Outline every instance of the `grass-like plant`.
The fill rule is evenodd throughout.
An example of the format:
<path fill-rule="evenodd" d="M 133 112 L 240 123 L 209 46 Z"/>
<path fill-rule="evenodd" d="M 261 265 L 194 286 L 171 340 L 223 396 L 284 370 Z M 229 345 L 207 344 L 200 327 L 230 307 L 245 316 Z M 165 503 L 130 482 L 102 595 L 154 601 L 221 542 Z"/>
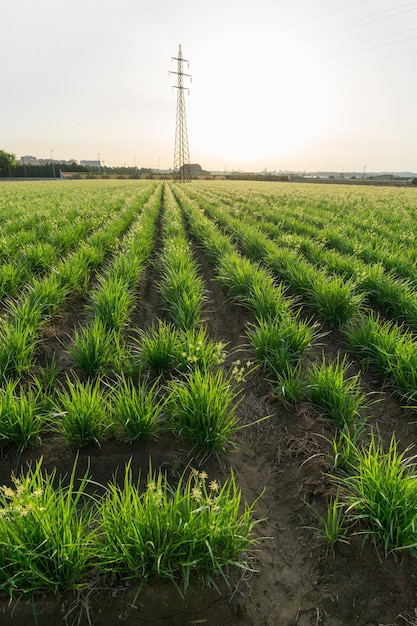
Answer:
<path fill-rule="evenodd" d="M 128 289 L 128 285 L 126 281 L 118 277 L 105 277 L 93 291 L 91 299 L 91 307 L 94 312 L 94 317 L 109 331 L 114 331 L 119 332 L 125 324 L 132 309 L 134 297 L 132 291 Z"/>
<path fill-rule="evenodd" d="M 29 245 L 21 252 L 23 265 L 27 267 L 27 272 L 36 274 L 47 271 L 52 266 L 56 259 L 57 254 L 56 251 L 52 245 L 48 243 L 38 241 L 38 242 Z"/>
<path fill-rule="evenodd" d="M 348 534 L 347 523 L 348 515 L 346 509 L 346 504 L 341 500 L 339 490 L 335 496 L 330 499 L 325 514 L 318 516 L 318 527 L 315 528 L 318 538 L 327 541 L 332 550 L 337 543 L 348 543 Z"/>
<path fill-rule="evenodd" d="M 19 377 L 29 370 L 35 360 L 35 351 L 40 339 L 36 334 L 35 329 L 29 324 L 22 320 L 15 320 L 15 323 L 5 323 L 0 329 L 0 343 L 1 347 L 0 354 L 0 377 L 16 376 Z"/>
<path fill-rule="evenodd" d="M 162 279 L 160 285 L 160 290 L 167 310 L 178 328 L 185 331 L 197 327 L 201 321 L 201 311 L 204 300 L 204 284 L 197 271 L 197 266 L 186 243 L 180 237 L 168 242 L 164 251 L 164 256 L 161 260 L 161 269 Z"/>
<path fill-rule="evenodd" d="M 122 377 L 119 383 L 113 392 L 114 414 L 115 423 L 120 425 L 122 429 L 124 439 L 131 443 L 147 438 L 158 431 L 166 400 L 158 396 L 158 380 L 149 387 L 144 384 L 136 385 L 129 379 Z"/>
<path fill-rule="evenodd" d="M 55 355 L 52 355 L 52 357 L 46 361 L 43 367 L 38 369 L 36 374 L 31 375 L 32 383 L 32 388 L 35 390 L 37 399 L 41 412 L 45 415 L 53 409 L 53 398 L 55 394 L 55 389 L 58 384 L 58 378 L 62 371 L 61 367 L 57 365 Z"/>
<path fill-rule="evenodd" d="M 278 247 L 269 251 L 264 261 L 276 275 L 290 285 L 291 292 L 295 294 L 305 296 L 310 294 L 314 291 L 314 287 L 317 276 L 317 270 L 313 265 L 306 262 L 297 250 L 286 247 Z"/>
<path fill-rule="evenodd" d="M 42 279 L 37 279 L 31 282 L 24 299 L 22 305 L 26 303 L 30 310 L 38 310 L 42 319 L 52 315 L 57 309 L 59 305 L 69 293 L 67 285 L 63 284 L 57 275 L 53 274 Z"/>
<path fill-rule="evenodd" d="M 344 331 L 351 348 L 365 361 L 377 369 L 382 376 L 389 377 L 392 361 L 393 363 L 397 344 L 401 342 L 402 336 L 401 328 L 396 325 L 391 321 L 383 321 L 377 316 L 371 314 L 366 316 L 362 316 L 347 326 Z"/>
<path fill-rule="evenodd" d="M 145 246 L 141 241 L 142 245 L 141 250 L 135 253 L 130 249 L 123 254 L 117 257 L 114 261 L 111 270 L 111 274 L 112 280 L 119 281 L 123 281 L 128 286 L 129 290 L 134 288 L 137 283 L 140 272 L 144 262 L 144 256 L 147 251 Z"/>
<path fill-rule="evenodd" d="M 334 328 L 339 329 L 356 313 L 363 298 L 357 291 L 355 284 L 352 280 L 344 280 L 336 276 L 332 276 L 311 264 L 294 250 L 284 248 L 280 249 L 276 248 L 270 252 L 266 258 L 266 262 L 273 271 L 290 285 L 290 289 L 293 293 L 301 295 L 307 304 L 317 310 L 321 317 Z"/>
<path fill-rule="evenodd" d="M 335 329 L 339 329 L 358 313 L 359 307 L 363 300 L 363 295 L 358 292 L 355 283 L 351 280 L 344 280 L 336 276 L 321 275 L 315 281 L 314 288 L 311 292 L 308 301 L 319 313 L 321 317 Z"/>
<path fill-rule="evenodd" d="M 342 542 L 347 543 L 347 531 L 345 527 L 346 513 L 343 503 L 339 503 L 339 493 L 332 499 L 331 499 L 328 505 L 326 514 L 322 519 L 322 524 L 324 535 L 332 548 L 337 542 Z"/>
<path fill-rule="evenodd" d="M 306 392 L 306 385 L 300 360 L 294 364 L 289 364 L 278 373 L 274 375 L 273 380 L 271 380 L 273 393 L 285 403 L 289 405 L 295 405 L 305 398 Z"/>
<path fill-rule="evenodd" d="M 234 391 L 230 380 L 221 369 L 215 372 L 201 370 L 198 368 L 188 374 L 184 380 L 172 380 L 168 407 L 174 429 L 182 436 L 189 438 L 202 453 L 218 452 L 235 445 L 233 436 L 240 428 L 235 414 L 238 392 Z"/>
<path fill-rule="evenodd" d="M 263 280 L 255 280 L 252 285 L 245 305 L 257 318 L 265 320 L 273 320 L 288 315 L 291 299 L 285 296 L 285 288 L 280 284 L 276 284 L 267 273 Z"/>
<path fill-rule="evenodd" d="M 348 372 L 350 365 L 345 356 L 341 361 L 339 357 L 334 363 L 327 364 L 324 357 L 321 363 L 312 365 L 307 375 L 307 397 L 323 414 L 325 418 L 335 422 L 341 428 L 358 420 L 361 411 L 365 403 L 365 396 L 360 387 L 360 374 L 349 376 Z"/>
<path fill-rule="evenodd" d="M 13 264 L 14 263 L 4 261 L 0 265 L 0 299 L 3 300 L 5 296 L 15 296 L 19 288 L 23 281 L 26 274 L 25 268 L 21 264 L 17 265 Z"/>
<path fill-rule="evenodd" d="M 157 374 L 161 374 L 168 371 L 174 367 L 176 362 L 175 355 L 176 347 L 178 343 L 178 334 L 177 330 L 173 325 L 159 319 L 158 322 L 147 329 L 140 331 L 138 340 L 135 341 L 135 356 L 144 367 Z"/>
<path fill-rule="evenodd" d="M 94 319 L 92 324 L 74 332 L 73 341 L 69 344 L 67 348 L 79 369 L 86 374 L 90 376 L 95 376 L 107 368 L 112 361 L 112 357 L 116 350 L 115 345 L 117 337 L 116 333 L 109 331 L 100 319 Z"/>
<path fill-rule="evenodd" d="M 5 325 L 7 325 L 11 328 L 15 328 L 17 329 L 25 325 L 30 326 L 32 335 L 34 336 L 42 322 L 42 310 L 31 298 L 31 292 L 29 292 L 29 297 L 25 297 L 21 302 L 11 302 L 8 311 L 8 317 Z"/>
<path fill-rule="evenodd" d="M 183 332 L 179 332 L 177 342 L 174 346 L 174 350 L 175 368 L 181 371 L 192 370 L 198 368 L 201 370 L 208 370 L 214 368 L 224 362 L 226 355 L 225 351 L 227 344 L 220 342 L 214 342 L 208 336 L 207 326 L 199 326 L 198 328 Z"/>
<path fill-rule="evenodd" d="M 368 303 L 383 313 L 397 320 L 402 321 L 415 331 L 417 328 L 417 300 L 415 296 L 415 290 L 411 281 L 406 279 L 398 279 L 394 272 L 386 273 L 381 265 L 372 265 L 367 271 L 361 283 L 361 287 L 364 291 Z"/>
<path fill-rule="evenodd" d="M 402 326 L 390 321 L 381 321 L 378 316 L 369 315 L 358 320 L 356 324 L 352 324 L 346 328 L 346 335 L 351 346 L 365 361 L 375 368 L 383 378 L 385 383 L 393 388 L 409 403 L 416 399 L 417 379 L 417 346 L 414 335 Z"/>
<path fill-rule="evenodd" d="M 133 482 L 129 464 L 125 471 L 124 484 L 120 488 L 116 483 L 110 484 L 107 495 L 104 499 L 100 511 L 102 545 L 101 564 L 110 571 L 117 571 L 126 578 L 137 578 L 143 586 L 152 575 L 168 579 L 184 590 L 188 587 L 193 575 L 198 575 L 208 584 L 214 582 L 215 575 L 222 575 L 227 581 L 225 568 L 230 565 L 246 569 L 250 568 L 248 557 L 256 542 L 252 535 L 255 522 L 252 517 L 254 506 L 244 503 L 233 474 L 222 486 L 216 479 L 209 482 L 206 473 L 192 470 L 190 474 L 183 474 L 175 488 L 171 487 L 164 474 L 149 472 L 145 491 L 141 493 L 139 486 Z"/>
<path fill-rule="evenodd" d="M 195 280 L 194 277 L 183 277 L 179 274 L 170 280 L 169 291 L 166 282 L 161 289 L 165 304 L 165 310 L 167 311 L 177 327 L 185 331 L 191 329 L 196 328 L 201 321 L 201 311 L 203 300 L 203 288 L 200 280 Z"/>
<path fill-rule="evenodd" d="M 266 371 L 278 376 L 301 357 L 305 350 L 311 343 L 316 333 L 316 327 L 308 322 L 285 315 L 271 319 L 257 319 L 256 325 L 250 327 L 247 333 L 249 339 L 255 350 L 255 358 L 262 364 Z"/>
<path fill-rule="evenodd" d="M 12 598 L 22 593 L 32 594 L 39 590 L 49 590 L 57 593 L 62 590 L 86 585 L 88 581 L 86 574 L 92 554 L 91 547 L 95 533 L 91 506 L 86 508 L 85 499 L 86 475 L 79 482 L 75 476 L 75 464 L 68 481 L 57 479 L 55 470 L 49 474 L 42 472 L 42 459 L 24 474 L 18 477 L 12 476 L 12 486 L 4 486 L 0 488 L 0 552 L 1 556 L 0 579 L 0 589 L 8 593 Z"/>
<path fill-rule="evenodd" d="M 409 449 L 400 452 L 394 435 L 390 441 L 388 450 L 384 451 L 381 441 L 373 433 L 369 446 L 361 449 L 358 456 L 356 473 L 340 480 L 350 520 L 360 523 L 362 533 L 371 536 L 376 543 L 381 543 L 386 554 L 392 551 L 408 550 L 417 555 L 417 484 L 415 456 L 408 456 Z"/>
<path fill-rule="evenodd" d="M 259 318 L 266 319 L 278 318 L 288 311 L 289 303 L 285 300 L 283 288 L 274 282 L 273 277 L 257 263 L 253 262 L 234 251 L 221 257 L 217 267 L 218 280 L 221 287 L 235 300 L 247 308 Z"/>
<path fill-rule="evenodd" d="M 57 423 L 56 427 L 70 446 L 83 447 L 91 443 L 98 444 L 105 431 L 110 425 L 109 413 L 110 409 L 107 397 L 102 388 L 100 376 L 94 383 L 90 381 L 84 383 L 79 380 L 72 381 L 67 378 L 67 390 L 57 391 L 57 399 L 55 403 Z"/>
<path fill-rule="evenodd" d="M 85 254 L 81 254 L 71 261 L 73 262 L 61 263 L 56 269 L 56 273 L 62 284 L 65 284 L 70 292 L 76 289 L 82 290 L 87 286 L 89 274 L 86 270 L 88 267 L 88 263 L 85 258 Z M 83 249 L 83 243 L 82 245 L 82 251 Z"/>
<path fill-rule="evenodd" d="M 186 331 L 182 331 L 171 324 L 158 319 L 158 322 L 148 329 L 140 332 L 139 339 L 135 347 L 137 358 L 144 368 L 158 374 L 165 373 L 170 370 L 187 371 L 199 368 L 205 370 L 216 367 L 224 361 L 226 344 L 222 342 L 214 342 L 208 338 L 207 326 L 200 326 Z"/>
<path fill-rule="evenodd" d="M 339 429 L 335 435 L 332 442 L 332 459 L 333 467 L 339 471 L 349 474 L 356 472 L 358 460 L 359 450 L 358 446 L 360 439 L 364 432 L 365 427 L 365 423 L 360 421 L 349 426 L 346 425 Z"/>
<path fill-rule="evenodd" d="M 27 390 L 19 389 L 16 381 L 7 381 L 0 391 L 0 448 L 12 445 L 17 445 L 21 450 L 32 444 L 40 443 L 40 434 L 45 422 L 45 417 L 42 410 L 38 393 L 31 388 Z"/>

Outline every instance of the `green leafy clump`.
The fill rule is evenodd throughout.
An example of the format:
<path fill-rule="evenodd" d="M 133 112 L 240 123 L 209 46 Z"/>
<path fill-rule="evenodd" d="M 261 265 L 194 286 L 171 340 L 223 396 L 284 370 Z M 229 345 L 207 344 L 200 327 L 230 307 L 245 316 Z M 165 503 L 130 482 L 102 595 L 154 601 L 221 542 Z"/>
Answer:
<path fill-rule="evenodd" d="M 400 452 L 394 436 L 392 437 L 387 452 L 378 438 L 372 435 L 370 444 L 359 451 L 354 472 L 340 481 L 349 518 L 362 526 L 361 532 L 372 537 L 374 541 L 382 544 L 385 554 L 399 550 L 408 550 L 417 555 L 417 482 L 415 456 L 407 456 L 408 450 Z"/>
<path fill-rule="evenodd" d="M 57 399 L 55 403 L 56 415 L 59 418 L 55 428 L 60 432 L 69 445 L 77 447 L 83 447 L 91 443 L 98 444 L 106 429 L 110 427 L 109 412 L 109 404 L 101 383 L 101 379 L 97 378 L 95 382 L 88 381 L 84 383 L 78 379 L 73 382 L 67 378 L 67 390 L 57 391 Z"/>
<path fill-rule="evenodd" d="M 114 415 L 115 423 L 121 427 L 124 439 L 130 443 L 147 438 L 158 431 L 166 402 L 166 400 L 158 396 L 158 381 L 149 387 L 145 384 L 135 385 L 131 379 L 122 378 L 112 394 L 112 398 L 114 406 Z"/>
<path fill-rule="evenodd" d="M 0 354 L 0 377 L 19 377 L 25 374 L 31 368 L 35 361 L 35 350 L 40 341 L 36 333 L 36 325 L 35 327 L 23 320 L 18 319 L 11 323 L 6 323 L 0 330 L 0 343 L 1 347 Z"/>
<path fill-rule="evenodd" d="M 360 387 L 360 374 L 349 376 L 349 364 L 344 357 L 341 361 L 339 357 L 334 363 L 327 364 L 325 359 L 319 364 L 314 364 L 310 369 L 307 380 L 307 396 L 312 403 L 318 407 L 326 418 L 334 422 L 341 428 L 358 420 L 361 410 L 364 406 L 365 396 Z"/>
<path fill-rule="evenodd" d="M 222 484 L 216 480 L 209 481 L 206 472 L 187 469 L 179 478 L 175 487 L 170 485 L 165 474 L 150 469 L 145 488 L 140 479 L 133 481 L 130 463 L 126 464 L 123 482 L 112 481 L 102 495 L 90 493 L 93 486 L 87 474 L 79 476 L 76 461 L 69 476 L 57 476 L 56 470 L 49 473 L 43 470 L 41 458 L 35 466 L 18 476 L 12 475 L 10 484 L 0 486 L 0 590 L 6 592 L 11 599 L 24 595 L 32 597 L 39 591 L 50 591 L 57 594 L 67 589 L 81 589 L 89 586 L 95 577 L 109 574 L 133 580 L 141 589 L 152 576 L 169 579 L 178 587 L 188 588 L 192 576 L 200 577 L 207 584 L 215 583 L 215 577 L 221 575 L 227 583 L 228 565 L 250 570 L 250 553 L 257 541 L 253 536 L 253 529 L 258 522 L 253 517 L 256 500 L 251 506 L 244 502 L 233 474 Z"/>
<path fill-rule="evenodd" d="M 224 362 L 226 355 L 225 349 L 227 344 L 220 342 L 215 342 L 209 339 L 208 334 L 207 327 L 202 326 L 185 332 L 178 332 L 178 341 L 174 348 L 175 368 L 181 371 L 192 370 L 198 368 L 201 370 L 208 370 L 216 367 Z"/>
<path fill-rule="evenodd" d="M 409 403 L 412 403 L 416 396 L 417 382 L 417 347 L 414 334 L 409 331 L 402 325 L 397 324 L 392 321 L 383 321 L 376 315 L 371 315 L 360 318 L 356 323 L 346 327 L 346 336 L 353 350 L 367 363 L 377 370 L 382 376 L 386 385 L 390 386 Z"/>
<path fill-rule="evenodd" d="M 221 370 L 214 372 L 201 370 L 197 368 L 186 376 L 184 380 L 173 380 L 170 387 L 170 395 L 168 407 L 174 429 L 182 436 L 189 438 L 201 452 L 217 452 L 234 445 L 233 436 L 240 428 L 235 414 L 238 392 L 234 391 L 229 377 Z"/>
<path fill-rule="evenodd" d="M 236 301 L 243 305 L 260 319 L 265 320 L 279 318 L 288 312 L 288 302 L 284 297 L 284 288 L 280 285 L 276 284 L 271 274 L 258 263 L 250 260 L 233 251 L 222 256 L 218 262 L 217 271 L 219 285 Z"/>
<path fill-rule="evenodd" d="M 335 497 L 331 498 L 328 504 L 325 515 L 319 516 L 319 521 L 318 536 L 324 538 L 332 548 L 339 542 L 348 543 L 347 532 L 347 514 L 345 504 L 340 499 L 339 491 Z"/>
<path fill-rule="evenodd" d="M 75 465 L 66 486 L 61 479 L 56 486 L 56 471 L 46 475 L 42 472 L 42 459 L 34 467 L 18 477 L 12 476 L 12 486 L 4 486 L 0 488 L 0 553 L 1 557 L 0 580 L 0 588 L 13 597 L 21 593 L 31 594 L 40 589 L 49 590 L 56 593 L 63 589 L 79 587 L 87 584 L 86 572 L 91 565 L 92 550 L 95 534 L 92 509 L 86 506 L 85 499 L 86 475 L 78 482 L 75 477 Z"/>
<path fill-rule="evenodd" d="M 316 327 L 308 322 L 292 318 L 289 314 L 271 319 L 258 319 L 256 325 L 249 329 L 247 334 L 251 343 L 255 349 L 255 357 L 269 373 L 278 376 L 290 366 L 296 363 L 313 340 L 316 334 Z"/>
<path fill-rule="evenodd" d="M 106 276 L 100 280 L 97 288 L 93 291 L 91 301 L 91 308 L 94 313 L 95 318 L 102 324 L 107 331 L 114 331 L 119 332 L 126 323 L 133 306 L 134 296 L 131 290 L 129 290 L 127 280 L 117 276 Z"/>
<path fill-rule="evenodd" d="M 15 445 L 22 449 L 27 447 L 28 445 L 40 442 L 40 435 L 45 423 L 45 416 L 43 412 L 39 393 L 31 388 L 24 390 L 19 388 L 17 381 L 7 381 L 0 391 L 0 447 L 5 447 L 11 445 Z"/>
<path fill-rule="evenodd" d="M 207 327 L 203 326 L 185 331 L 182 331 L 171 324 L 158 319 L 158 323 L 146 330 L 141 332 L 137 342 L 135 351 L 140 364 L 146 369 L 156 374 L 163 374 L 171 370 L 188 371 L 196 368 L 207 369 L 216 367 L 224 361 L 226 343 L 211 341 L 208 337 Z"/>
<path fill-rule="evenodd" d="M 122 575 L 139 579 L 142 585 L 153 575 L 171 580 L 187 589 L 192 574 L 197 574 L 209 584 L 213 581 L 215 575 L 220 574 L 226 579 L 224 568 L 229 565 L 236 565 L 244 569 L 249 569 L 247 554 L 256 542 L 251 535 L 256 522 L 252 519 L 253 507 L 242 502 L 241 490 L 237 487 L 233 473 L 222 486 L 217 480 L 208 481 L 207 473 L 193 470 L 187 475 L 183 474 L 175 488 L 171 487 L 163 473 L 150 471 L 145 491 L 141 493 L 138 485 L 133 483 L 131 469 L 127 466 L 122 488 L 111 483 L 100 509 L 102 547 L 100 560 L 104 568 L 112 572 L 119 571 Z"/>
<path fill-rule="evenodd" d="M 89 376 L 95 376 L 104 371 L 112 362 L 112 358 L 115 354 L 118 336 L 114 331 L 109 331 L 101 320 L 95 319 L 92 324 L 75 331 L 73 341 L 69 344 L 68 349 L 78 367 L 81 371 Z"/>
<path fill-rule="evenodd" d="M 144 367 L 157 374 L 161 374 L 173 368 L 175 361 L 174 356 L 175 348 L 177 341 L 177 331 L 173 325 L 159 319 L 158 322 L 145 330 L 141 330 L 139 337 L 136 343 L 136 348 L 135 352 L 138 359 Z"/>
<path fill-rule="evenodd" d="M 358 446 L 360 439 L 364 432 L 365 425 L 362 421 L 351 425 L 345 425 L 337 431 L 332 442 L 332 462 L 334 468 L 346 474 L 351 474 L 355 472 L 357 467 L 359 452 Z"/>
<path fill-rule="evenodd" d="M 363 295 L 358 293 L 356 284 L 351 280 L 344 280 L 336 276 L 321 275 L 316 278 L 314 288 L 308 298 L 310 303 L 319 313 L 321 317 L 335 329 L 340 329 L 356 315 L 363 300 Z"/>
<path fill-rule="evenodd" d="M 203 303 L 205 299 L 204 292 L 204 284 L 197 270 L 197 265 L 190 252 L 187 242 L 180 237 L 174 237 L 165 244 L 164 255 L 160 262 L 162 279 L 159 288 L 167 310 L 178 328 L 184 331 L 196 328 L 201 322 L 201 312 Z"/>
<path fill-rule="evenodd" d="M 300 361 L 299 361 L 293 365 L 288 365 L 278 374 L 273 382 L 273 393 L 285 403 L 289 405 L 295 405 L 305 398 L 306 392 L 306 385 Z"/>

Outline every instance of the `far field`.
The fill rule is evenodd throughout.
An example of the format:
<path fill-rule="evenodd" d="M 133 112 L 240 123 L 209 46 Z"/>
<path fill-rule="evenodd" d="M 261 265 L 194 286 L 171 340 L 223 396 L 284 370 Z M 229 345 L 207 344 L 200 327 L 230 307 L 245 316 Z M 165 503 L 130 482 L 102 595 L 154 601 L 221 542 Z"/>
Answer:
<path fill-rule="evenodd" d="M 362 626 L 417 625 L 417 486 L 414 446 L 417 434 L 417 189 L 264 182 L 198 181 L 183 185 L 149 180 L 12 182 L 0 184 L 0 516 L 0 604 L 2 624 L 140 624 L 169 625 L 199 624 L 253 626 Z"/>

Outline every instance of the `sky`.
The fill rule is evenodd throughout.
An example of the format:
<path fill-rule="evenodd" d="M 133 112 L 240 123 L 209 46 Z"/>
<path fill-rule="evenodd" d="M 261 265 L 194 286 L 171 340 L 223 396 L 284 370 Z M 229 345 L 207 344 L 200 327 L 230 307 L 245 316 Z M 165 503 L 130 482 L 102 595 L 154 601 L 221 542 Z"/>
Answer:
<path fill-rule="evenodd" d="M 0 0 L 3 6 L 0 33 L 2 95 L 0 109 L 0 148 L 15 154 L 57 159 L 98 160 L 105 166 L 120 165 L 166 169 L 173 168 L 177 96 L 176 77 L 178 49 L 182 49 L 186 85 L 185 100 L 190 160 L 211 171 L 335 171 L 340 172 L 417 171 L 417 1 L 393 0 L 163 0 L 76 0 L 64 3 L 57 0 Z"/>

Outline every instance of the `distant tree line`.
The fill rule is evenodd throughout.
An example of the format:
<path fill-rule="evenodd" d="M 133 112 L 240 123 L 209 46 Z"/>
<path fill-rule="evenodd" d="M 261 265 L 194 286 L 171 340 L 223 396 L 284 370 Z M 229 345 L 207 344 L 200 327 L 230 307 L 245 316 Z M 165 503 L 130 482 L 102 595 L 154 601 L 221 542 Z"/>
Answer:
<path fill-rule="evenodd" d="M 75 161 L 71 163 L 62 163 L 58 161 L 49 162 L 41 164 L 35 164 L 29 163 L 17 164 L 16 155 L 12 154 L 0 149 L 0 177 L 23 178 L 60 178 L 60 171 L 65 172 L 83 173 L 89 175 L 93 178 L 97 173 L 102 177 L 116 175 L 133 178 L 138 178 L 142 175 L 151 175 L 153 170 L 149 168 L 125 167 L 112 167 L 82 166 Z"/>
<path fill-rule="evenodd" d="M 0 168 L 0 177 L 35 178 L 60 178 L 60 171 L 75 172 L 88 172 L 87 168 L 82 167 L 75 163 L 72 164 L 55 162 L 54 163 L 34 164 L 17 164 L 10 166 Z"/>
<path fill-rule="evenodd" d="M 15 167 L 16 163 L 16 157 L 14 154 L 6 152 L 5 150 L 0 149 L 0 176 L 2 172 L 7 172 L 9 173 L 11 168 Z M 8 175 L 10 174 L 5 174 Z"/>
<path fill-rule="evenodd" d="M 97 166 L 87 166 L 83 168 L 78 167 L 77 172 L 87 171 L 92 177 L 96 175 L 103 177 L 107 175 L 116 175 L 124 177 L 134 178 L 138 178 L 142 175 L 151 175 L 154 171 L 150 168 L 146 168 L 142 167 L 140 168 L 132 166 L 123 166 L 117 167 L 101 166 L 100 168 Z"/>
<path fill-rule="evenodd" d="M 226 175 L 226 179 L 233 180 L 248 180 L 271 181 L 288 182 L 290 179 L 288 175 L 283 174 L 251 173 L 237 172 L 233 172 L 229 175 Z"/>
<path fill-rule="evenodd" d="M 92 178 L 98 177 L 103 178 L 113 175 L 119 175 L 123 177 L 138 178 L 143 174 L 150 175 L 153 171 L 149 168 L 141 168 L 111 167 L 101 168 L 100 173 L 97 167 L 86 166 L 82 166 L 77 163 L 72 164 L 56 162 L 52 163 L 38 164 L 18 164 L 12 165 L 0 164 L 0 177 L 35 178 L 60 178 L 60 172 L 72 172 L 75 174 L 79 174 L 83 173 Z"/>

